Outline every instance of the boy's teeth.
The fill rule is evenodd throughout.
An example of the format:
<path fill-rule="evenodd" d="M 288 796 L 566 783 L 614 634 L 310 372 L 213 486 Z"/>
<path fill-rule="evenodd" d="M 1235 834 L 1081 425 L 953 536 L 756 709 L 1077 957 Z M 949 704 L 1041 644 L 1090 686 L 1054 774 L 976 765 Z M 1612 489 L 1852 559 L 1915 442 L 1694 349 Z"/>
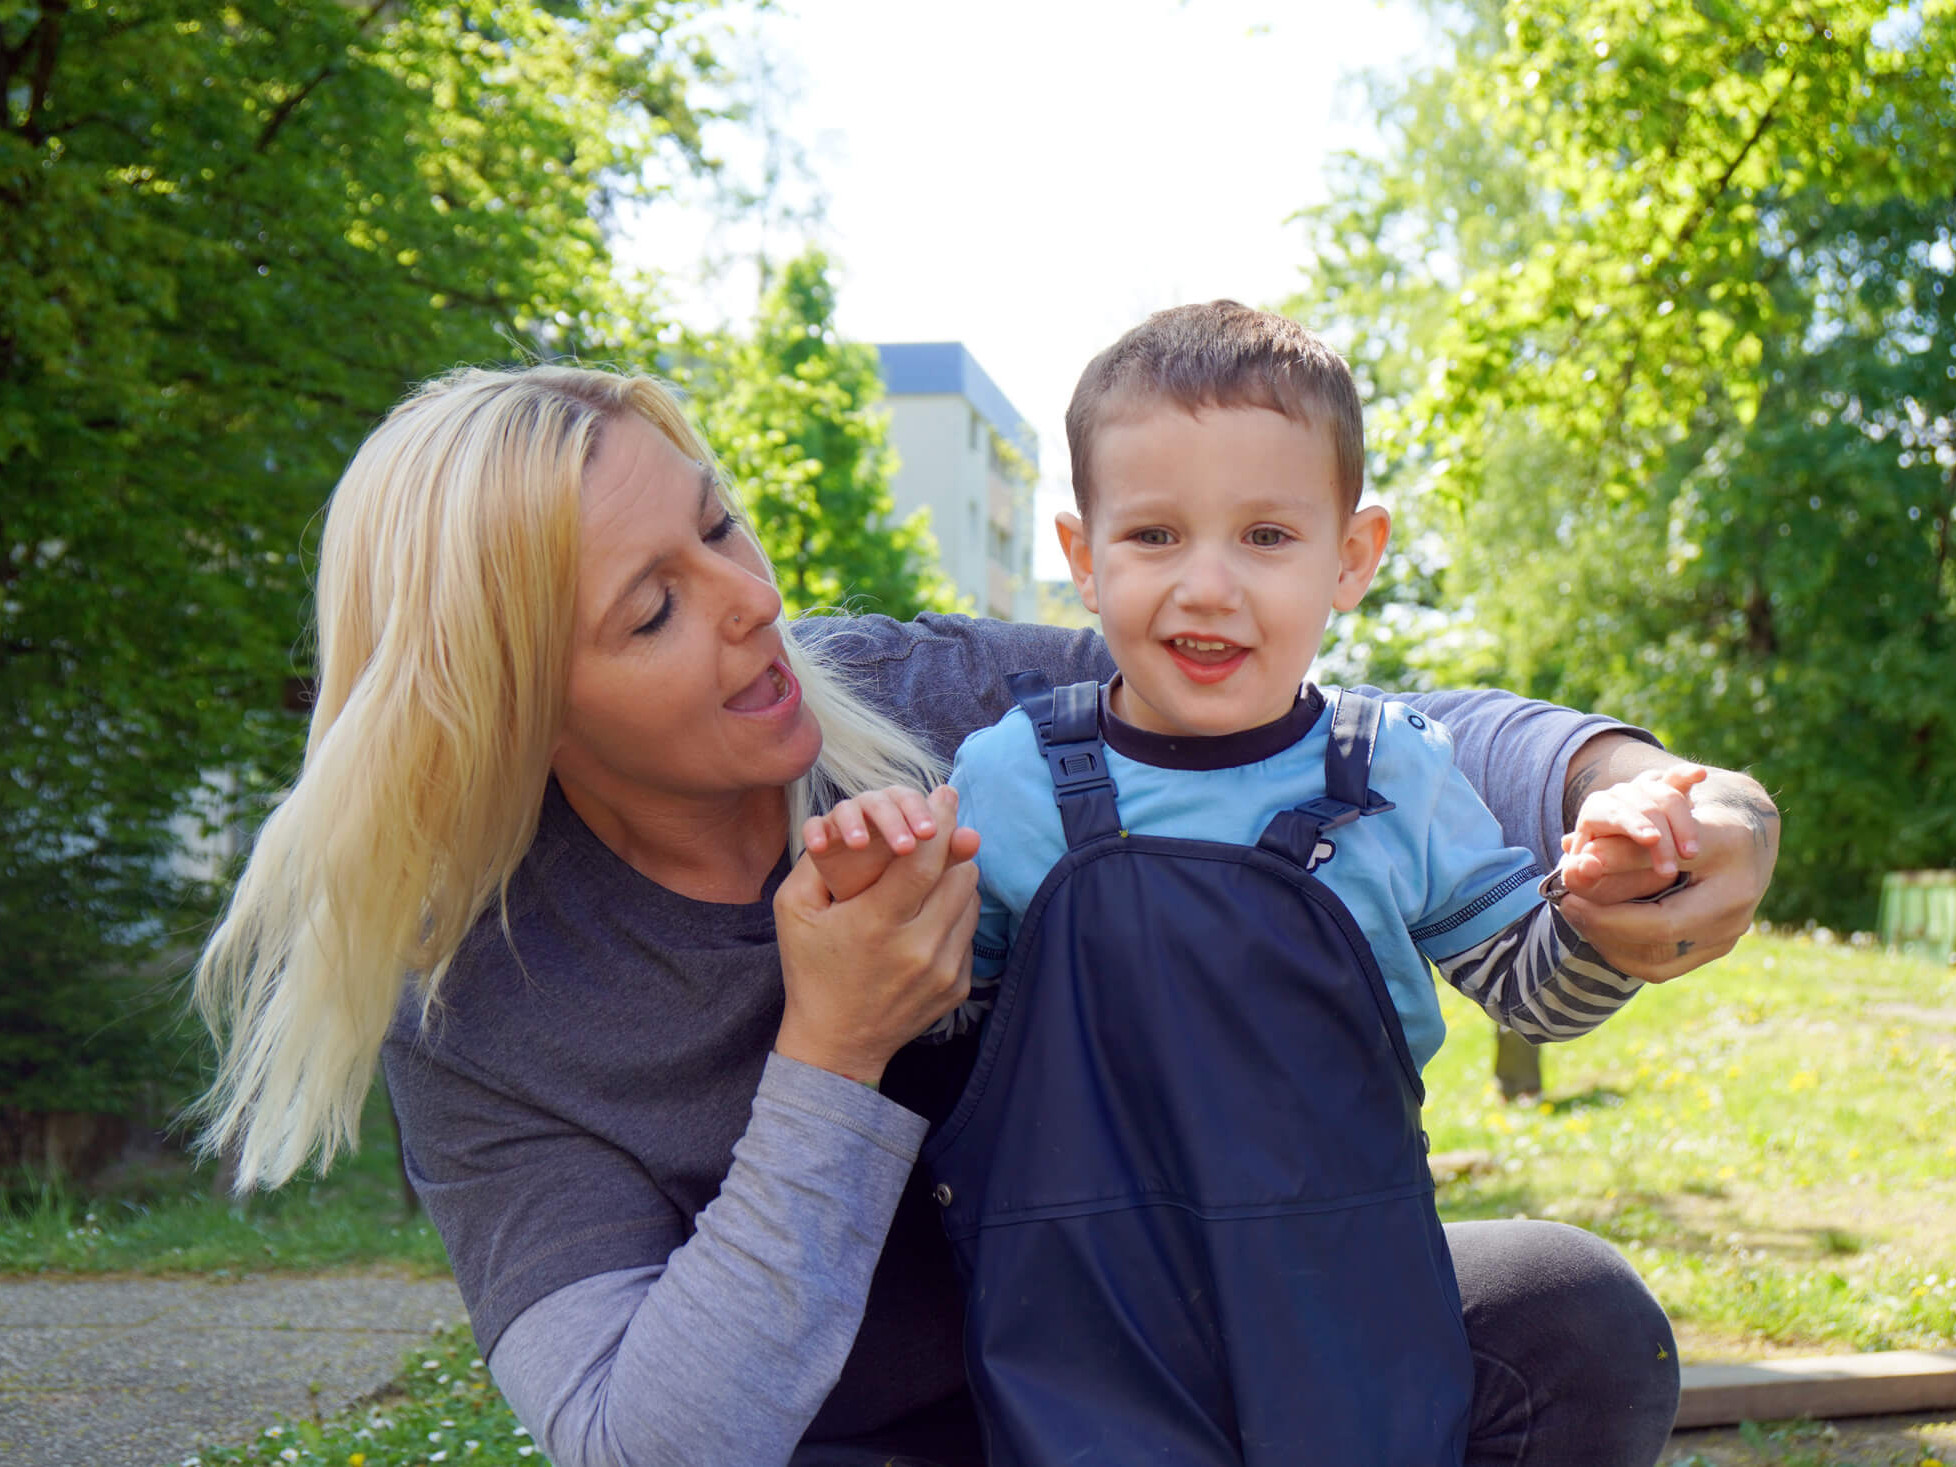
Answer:
<path fill-rule="evenodd" d="M 1230 644 L 1223 641 L 1208 641 L 1179 637 L 1172 639 L 1174 645 L 1196 651 L 1220 651 L 1226 649 Z"/>

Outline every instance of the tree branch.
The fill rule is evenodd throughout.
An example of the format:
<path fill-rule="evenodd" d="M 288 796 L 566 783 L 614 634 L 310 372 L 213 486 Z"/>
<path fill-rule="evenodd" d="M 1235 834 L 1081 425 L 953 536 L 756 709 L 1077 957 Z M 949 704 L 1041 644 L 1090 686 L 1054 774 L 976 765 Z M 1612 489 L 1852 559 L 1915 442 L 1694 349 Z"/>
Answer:
<path fill-rule="evenodd" d="M 69 0 L 49 0 L 35 29 L 38 38 L 28 104 L 21 128 L 22 134 L 39 142 L 42 136 L 36 121 L 45 106 L 48 91 L 58 59 L 62 24 L 69 10 Z"/>
<path fill-rule="evenodd" d="M 273 112 L 253 145 L 252 154 L 263 155 L 291 116 L 338 67 L 343 58 L 337 56 L 327 63 Z M 362 34 L 387 6 L 390 0 L 376 0 L 356 21 L 355 34 Z"/>

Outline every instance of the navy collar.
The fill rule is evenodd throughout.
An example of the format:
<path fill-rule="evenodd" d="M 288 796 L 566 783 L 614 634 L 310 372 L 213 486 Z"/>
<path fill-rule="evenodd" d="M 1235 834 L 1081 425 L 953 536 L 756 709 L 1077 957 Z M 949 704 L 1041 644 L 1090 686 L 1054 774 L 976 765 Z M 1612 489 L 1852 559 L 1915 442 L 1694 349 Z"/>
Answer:
<path fill-rule="evenodd" d="M 1194 771 L 1210 771 L 1244 766 L 1272 758 L 1298 742 L 1317 724 L 1326 703 L 1316 685 L 1306 684 L 1289 711 L 1273 722 L 1246 730 L 1215 736 L 1171 736 L 1139 728 L 1120 719 L 1110 711 L 1112 681 L 1100 690 L 1101 733 L 1107 745 L 1131 760 L 1158 767 Z"/>

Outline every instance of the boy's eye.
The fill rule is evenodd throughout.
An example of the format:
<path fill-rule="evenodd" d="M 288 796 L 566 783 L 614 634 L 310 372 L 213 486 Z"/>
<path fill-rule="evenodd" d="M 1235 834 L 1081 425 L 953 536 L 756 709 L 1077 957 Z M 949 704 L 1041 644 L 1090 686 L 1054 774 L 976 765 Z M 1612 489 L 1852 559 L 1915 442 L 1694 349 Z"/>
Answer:
<path fill-rule="evenodd" d="M 1171 539 L 1169 532 L 1159 527 L 1151 527 L 1136 531 L 1132 538 L 1139 543 L 1152 546 L 1160 546 L 1169 544 Z"/>
<path fill-rule="evenodd" d="M 1258 548 L 1276 548 L 1291 538 L 1286 531 L 1270 526 L 1260 526 L 1251 530 L 1247 537 L 1251 545 Z"/>

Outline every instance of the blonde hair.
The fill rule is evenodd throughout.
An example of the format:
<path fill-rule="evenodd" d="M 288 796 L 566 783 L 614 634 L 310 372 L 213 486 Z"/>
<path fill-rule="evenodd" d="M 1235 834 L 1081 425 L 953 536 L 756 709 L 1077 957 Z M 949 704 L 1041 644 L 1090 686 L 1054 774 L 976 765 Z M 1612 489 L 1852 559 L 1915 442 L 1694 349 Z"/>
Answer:
<path fill-rule="evenodd" d="M 425 1023 L 459 944 L 495 901 L 507 936 L 506 887 L 533 840 L 562 711 L 577 581 L 582 475 L 607 421 L 641 415 L 689 458 L 713 459 L 673 393 L 655 379 L 563 365 L 508 370 L 463 369 L 429 383 L 395 409 L 360 447 L 332 497 L 321 547 L 316 605 L 319 682 L 301 775 L 263 827 L 229 905 L 195 970 L 195 1000 L 221 1051 L 214 1085 L 196 1107 L 206 1151 L 234 1154 L 238 1189 L 283 1183 L 316 1153 L 322 1171 L 355 1137 L 381 1043 L 411 975 L 419 980 Z M 792 854 L 804 818 L 844 795 L 891 783 L 931 784 L 942 766 L 918 741 L 858 701 L 839 669 L 784 634 L 787 658 L 824 736 L 820 761 L 788 789 Z M 745 511 L 720 479 L 723 504 L 751 538 Z"/>

